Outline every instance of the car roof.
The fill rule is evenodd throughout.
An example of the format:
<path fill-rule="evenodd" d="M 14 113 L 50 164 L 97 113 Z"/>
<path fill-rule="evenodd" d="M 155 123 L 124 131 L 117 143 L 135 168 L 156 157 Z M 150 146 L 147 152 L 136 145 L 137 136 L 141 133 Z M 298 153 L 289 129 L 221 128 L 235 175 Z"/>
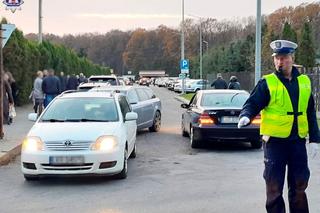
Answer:
<path fill-rule="evenodd" d="M 225 93 L 232 94 L 241 93 L 246 94 L 250 94 L 247 91 L 243 90 L 239 90 L 223 89 L 212 89 L 208 90 L 200 90 L 199 92 L 203 94 L 227 94 Z"/>
<path fill-rule="evenodd" d="M 103 85 L 103 86 L 91 88 L 94 89 L 90 91 L 98 91 L 102 90 L 100 91 L 109 90 L 115 90 L 126 91 L 132 88 L 147 88 L 149 87 L 141 86 L 107 86 Z"/>
<path fill-rule="evenodd" d="M 92 75 L 88 78 L 90 79 L 91 78 L 117 78 L 117 76 L 113 75 Z"/>
<path fill-rule="evenodd" d="M 92 92 L 88 93 L 88 92 L 66 91 L 68 92 L 63 93 L 58 96 L 60 98 L 93 98 L 97 97 L 98 98 L 113 98 L 119 95 L 112 92 L 107 92 L 103 93 L 99 92 Z"/>

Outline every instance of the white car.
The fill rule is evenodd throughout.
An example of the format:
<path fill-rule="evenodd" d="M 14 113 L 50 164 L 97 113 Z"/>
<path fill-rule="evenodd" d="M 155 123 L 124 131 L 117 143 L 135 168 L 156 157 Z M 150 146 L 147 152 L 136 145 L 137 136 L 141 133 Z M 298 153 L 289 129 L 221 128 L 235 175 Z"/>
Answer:
<path fill-rule="evenodd" d="M 66 92 L 54 99 L 37 120 L 36 113 L 29 114 L 29 119 L 36 122 L 27 135 L 22 144 L 21 161 L 22 172 L 26 180 L 37 180 L 40 176 L 57 175 L 115 175 L 116 178 L 126 178 L 127 174 L 127 158 L 136 156 L 136 146 L 137 114 L 132 111 L 125 96 L 117 93 L 87 92 Z"/>

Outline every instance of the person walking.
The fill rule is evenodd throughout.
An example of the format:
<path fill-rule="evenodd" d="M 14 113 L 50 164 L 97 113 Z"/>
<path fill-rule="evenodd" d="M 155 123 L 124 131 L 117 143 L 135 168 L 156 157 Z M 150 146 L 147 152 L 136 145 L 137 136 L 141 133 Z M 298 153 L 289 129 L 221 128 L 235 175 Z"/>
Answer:
<path fill-rule="evenodd" d="M 44 107 L 48 107 L 47 106 L 60 92 L 60 83 L 58 77 L 57 78 L 54 74 L 54 70 L 53 69 L 49 69 L 48 72 L 48 76 L 43 79 L 42 84 L 42 90 L 45 95 L 44 103 Z"/>
<path fill-rule="evenodd" d="M 226 82 L 222 77 L 221 73 L 218 73 L 217 75 L 217 79 L 213 81 L 213 84 L 212 82 L 211 87 L 215 88 L 216 89 L 227 89 L 228 87 L 227 83 Z"/>
<path fill-rule="evenodd" d="M 241 89 L 240 84 L 238 81 L 236 76 L 231 76 L 230 79 L 228 87 L 228 89 L 239 90 Z"/>
<path fill-rule="evenodd" d="M 59 80 L 60 82 L 60 92 L 64 92 L 66 90 L 67 82 L 67 78 L 64 74 L 64 72 L 60 72 Z"/>
<path fill-rule="evenodd" d="M 3 123 L 6 124 L 10 125 L 12 123 L 12 119 L 10 119 L 9 113 L 10 107 L 12 107 L 14 106 L 14 102 L 11 89 L 9 82 L 9 77 L 6 73 L 2 73 L 3 77 L 3 113 Z"/>
<path fill-rule="evenodd" d="M 10 85 L 11 89 L 14 102 L 14 105 L 17 105 L 17 101 L 18 93 L 19 92 L 18 89 L 16 82 L 16 81 L 13 76 L 11 72 L 9 71 L 7 71 L 6 74 L 7 74 L 9 78 L 8 77 L 8 81 Z"/>
<path fill-rule="evenodd" d="M 79 84 L 78 80 L 75 74 L 73 74 L 68 78 L 66 88 L 68 90 L 77 90 L 77 88 Z"/>
<path fill-rule="evenodd" d="M 42 71 L 38 71 L 37 73 L 37 77 L 34 81 L 33 88 L 32 97 L 33 95 L 34 104 L 34 108 L 33 106 L 34 112 L 38 114 L 38 116 L 42 113 L 44 100 L 44 94 L 42 88 L 43 77 L 43 73 Z"/>
<path fill-rule="evenodd" d="M 239 117 L 238 128 L 242 128 L 250 123 L 250 122 L 261 110 L 261 121 L 260 132 L 262 138 L 264 153 L 264 162 L 265 166 L 263 176 L 266 183 L 266 209 L 268 213 L 285 213 L 285 204 L 282 196 L 286 170 L 287 169 L 288 192 L 289 208 L 291 213 L 309 213 L 307 197 L 305 191 L 307 187 L 310 174 L 308 166 L 308 154 L 306 150 L 306 138 L 309 134 L 309 153 L 310 157 L 315 157 L 319 148 L 319 132 L 311 87 L 310 79 L 304 74 L 300 74 L 296 67 L 293 66 L 294 58 L 294 53 L 298 45 L 288 40 L 277 40 L 270 43 L 273 53 L 273 57 L 275 68 L 273 73 L 263 76 L 254 89 L 244 105 Z"/>

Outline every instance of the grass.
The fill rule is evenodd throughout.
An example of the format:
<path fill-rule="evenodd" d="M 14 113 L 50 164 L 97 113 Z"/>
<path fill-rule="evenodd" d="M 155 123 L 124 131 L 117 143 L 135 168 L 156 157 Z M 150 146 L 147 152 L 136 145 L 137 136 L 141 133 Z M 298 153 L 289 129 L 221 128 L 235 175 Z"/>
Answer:
<path fill-rule="evenodd" d="M 190 101 L 193 96 L 195 93 L 189 93 L 181 95 L 181 97 L 182 97 Z"/>

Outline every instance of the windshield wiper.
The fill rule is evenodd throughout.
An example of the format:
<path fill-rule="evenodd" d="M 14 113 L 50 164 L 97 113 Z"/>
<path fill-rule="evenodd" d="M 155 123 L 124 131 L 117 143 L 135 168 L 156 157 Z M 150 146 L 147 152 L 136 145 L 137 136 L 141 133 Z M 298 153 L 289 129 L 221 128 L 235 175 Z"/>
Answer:
<path fill-rule="evenodd" d="M 65 122 L 65 120 L 55 119 L 43 119 L 40 121 L 45 122 Z"/>
<path fill-rule="evenodd" d="M 231 104 L 233 100 L 237 95 L 241 94 L 239 93 L 237 93 L 233 95 L 230 101 Z"/>
<path fill-rule="evenodd" d="M 80 119 L 67 119 L 64 121 L 69 122 L 109 122 L 109 120 L 104 120 L 94 119 L 90 119 L 82 118 Z"/>

